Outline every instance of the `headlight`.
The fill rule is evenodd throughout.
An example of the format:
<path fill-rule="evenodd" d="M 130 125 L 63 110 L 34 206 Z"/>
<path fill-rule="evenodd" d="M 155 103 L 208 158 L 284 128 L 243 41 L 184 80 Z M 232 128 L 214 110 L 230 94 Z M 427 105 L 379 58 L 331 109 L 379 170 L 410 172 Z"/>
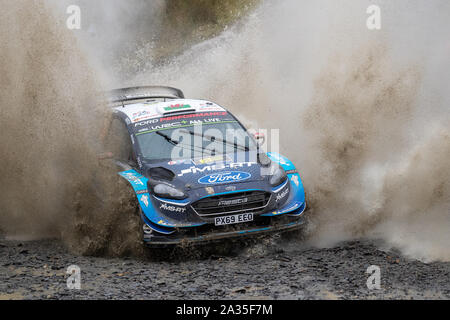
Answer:
<path fill-rule="evenodd" d="M 271 186 L 277 186 L 284 182 L 287 177 L 287 175 L 285 171 L 279 164 L 273 163 L 272 162 L 272 166 L 270 168 L 270 178 L 269 183 L 270 181 Z"/>
<path fill-rule="evenodd" d="M 181 200 L 186 198 L 187 197 L 185 193 L 183 191 L 162 183 L 160 183 L 153 187 L 153 192 L 158 196 L 164 198 L 177 199 Z"/>

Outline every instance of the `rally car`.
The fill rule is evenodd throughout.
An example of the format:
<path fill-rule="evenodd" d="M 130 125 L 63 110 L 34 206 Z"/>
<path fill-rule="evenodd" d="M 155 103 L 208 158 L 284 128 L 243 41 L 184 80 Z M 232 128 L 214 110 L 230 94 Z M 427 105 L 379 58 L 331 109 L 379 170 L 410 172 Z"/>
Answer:
<path fill-rule="evenodd" d="M 108 131 L 112 137 L 121 137 L 113 141 L 113 148 L 119 146 L 116 151 L 110 153 L 120 169 L 118 173 L 133 189 L 138 201 L 142 238 L 147 246 L 162 247 L 186 243 L 201 243 L 229 238 L 242 237 L 295 230 L 304 224 L 306 205 L 305 193 L 300 176 L 292 162 L 282 155 L 263 151 L 264 135 L 257 132 L 252 134 L 227 110 L 212 101 L 185 99 L 182 91 L 176 88 L 151 86 L 113 90 L 109 92 L 110 106 L 113 111 Z"/>

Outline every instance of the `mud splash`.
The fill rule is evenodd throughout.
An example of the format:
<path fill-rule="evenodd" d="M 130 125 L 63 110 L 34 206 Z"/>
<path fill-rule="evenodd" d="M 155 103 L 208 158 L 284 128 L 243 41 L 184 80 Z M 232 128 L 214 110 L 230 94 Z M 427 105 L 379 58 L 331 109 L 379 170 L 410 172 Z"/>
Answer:
<path fill-rule="evenodd" d="M 41 2 L 20 0 L 12 1 L 3 0 L 0 16 L 0 36 L 2 45 L 0 49 L 0 126 L 2 133 L 0 139 L 1 154 L 0 159 L 0 228 L 7 237 L 26 240 L 47 237 L 61 237 L 75 251 L 84 254 L 95 254 L 100 253 L 121 254 L 131 246 L 110 230 L 116 226 L 127 228 L 128 224 L 123 220 L 130 208 L 113 194 L 118 182 L 111 182 L 115 173 L 108 165 L 98 163 L 97 155 L 102 146 L 99 142 L 100 131 L 107 113 L 101 94 L 102 88 L 91 66 L 77 45 L 77 41 L 70 32 L 51 15 L 49 9 Z M 109 234 L 108 241 L 99 241 L 105 234 Z M 86 228 L 87 220 L 94 223 Z M 127 232 L 119 232 L 121 238 Z"/>
<path fill-rule="evenodd" d="M 413 119 L 422 78 L 420 67 L 412 66 L 395 72 L 386 53 L 371 49 L 364 53 L 359 52 L 351 59 L 330 65 L 316 83 L 313 101 L 302 116 L 303 126 L 308 137 L 308 156 L 303 158 L 305 183 L 309 188 L 309 198 L 314 209 L 313 221 L 316 227 L 310 240 L 314 244 L 327 246 L 337 242 L 366 236 L 386 239 L 388 243 L 401 248 L 406 254 L 425 260 L 450 259 L 450 252 L 445 245 L 448 241 L 450 196 L 450 167 L 448 161 L 450 156 L 449 129 L 445 122 L 429 124 L 427 135 L 417 140 L 412 139 L 410 132 L 414 130 Z M 332 67 L 339 64 L 339 71 Z"/>
<path fill-rule="evenodd" d="M 318 213 L 313 218 L 317 224 L 320 242 L 335 241 L 343 237 L 365 235 L 378 221 L 378 210 L 385 210 L 377 189 L 379 181 L 370 179 L 379 179 L 382 171 L 379 166 L 389 165 L 406 147 L 406 128 L 413 115 L 415 96 L 420 82 L 420 75 L 415 67 L 394 72 L 386 52 L 382 47 L 370 47 L 365 50 L 356 51 L 349 59 L 334 58 L 325 68 L 325 72 L 315 81 L 312 102 L 301 115 L 302 126 L 307 144 L 308 156 L 301 158 L 306 168 L 303 174 L 311 206 Z"/>
<path fill-rule="evenodd" d="M 96 83 L 83 57 L 72 44 L 76 40 L 63 32 L 64 26 L 58 25 L 48 16 L 46 6 L 28 1 L 2 1 L 3 8 L 0 21 L 2 46 L 0 50 L 2 81 L 0 98 L 1 112 L 0 126 L 2 131 L 0 142 L 3 152 L 0 159 L 1 183 L 0 201 L 2 210 L 1 221 L 2 228 L 9 233 L 26 234 L 31 237 L 55 233 L 57 226 L 65 217 L 59 213 L 68 205 L 66 183 L 71 184 L 74 176 L 87 172 L 86 166 L 92 159 L 92 149 L 84 143 L 91 132 L 91 126 L 84 122 L 86 115 L 93 115 L 91 100 L 93 93 L 91 88 L 96 87 Z"/>

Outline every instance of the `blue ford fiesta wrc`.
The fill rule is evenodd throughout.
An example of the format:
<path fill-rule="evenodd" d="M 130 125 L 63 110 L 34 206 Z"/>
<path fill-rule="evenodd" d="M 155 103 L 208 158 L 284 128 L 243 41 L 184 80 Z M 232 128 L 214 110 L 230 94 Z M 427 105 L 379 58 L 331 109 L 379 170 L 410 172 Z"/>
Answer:
<path fill-rule="evenodd" d="M 162 247 L 184 243 L 202 243 L 223 239 L 289 231 L 299 228 L 305 221 L 306 200 L 301 178 L 292 162 L 277 153 L 265 153 L 260 146 L 266 141 L 261 133 L 250 134 L 232 114 L 217 104 L 208 101 L 185 99 L 183 93 L 175 88 L 150 86 L 114 90 L 109 93 L 113 115 L 105 130 L 113 146 L 109 153 L 120 169 L 119 175 L 129 182 L 135 193 L 139 204 L 142 237 L 145 244 L 154 247 Z"/>

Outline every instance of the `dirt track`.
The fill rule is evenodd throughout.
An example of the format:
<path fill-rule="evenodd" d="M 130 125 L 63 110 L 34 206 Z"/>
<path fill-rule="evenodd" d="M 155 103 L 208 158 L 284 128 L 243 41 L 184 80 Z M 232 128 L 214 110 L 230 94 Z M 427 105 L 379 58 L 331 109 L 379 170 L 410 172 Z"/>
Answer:
<path fill-rule="evenodd" d="M 205 259 L 186 258 L 182 261 L 155 261 L 130 259 L 81 257 L 72 255 L 57 241 L 23 242 L 0 240 L 0 299 L 360 299 L 450 299 L 450 263 L 433 263 L 429 264 L 407 259 L 394 252 L 380 251 L 375 243 L 365 242 L 352 242 L 328 249 L 297 248 L 293 249 L 281 244 L 263 243 L 244 248 L 237 253 L 226 256 L 215 255 Z M 74 264 L 81 268 L 82 290 L 68 290 L 66 284 L 66 268 Z M 366 270 L 369 265 L 378 265 L 381 269 L 381 290 L 369 290 L 366 285 L 367 277 Z"/>

